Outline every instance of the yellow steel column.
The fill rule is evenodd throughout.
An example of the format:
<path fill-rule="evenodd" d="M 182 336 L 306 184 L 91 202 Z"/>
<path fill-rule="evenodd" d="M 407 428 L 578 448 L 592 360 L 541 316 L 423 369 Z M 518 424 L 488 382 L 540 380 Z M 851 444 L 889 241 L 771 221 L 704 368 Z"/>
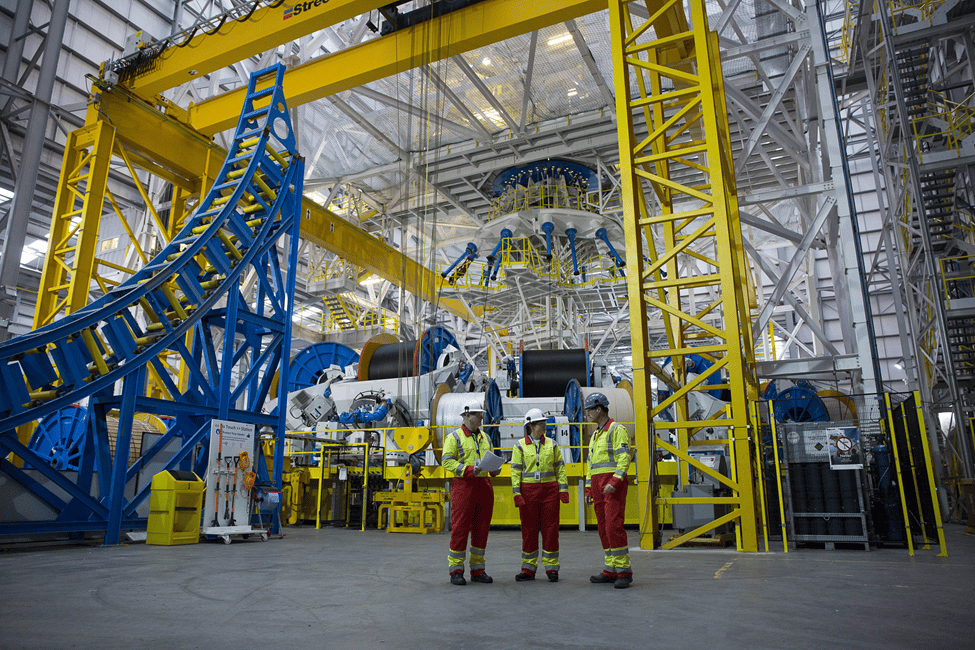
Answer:
<path fill-rule="evenodd" d="M 665 29 L 661 17 L 680 15 L 681 2 L 646 2 L 647 21 L 634 27 L 627 2 L 610 2 L 610 9 L 627 254 L 629 299 L 631 318 L 639 476 L 647 477 L 656 446 L 669 450 L 680 460 L 682 481 L 691 467 L 702 468 L 688 453 L 696 433 L 708 427 L 727 428 L 733 478 L 720 477 L 720 482 L 732 489 L 735 497 L 685 500 L 732 505 L 732 511 L 694 533 L 709 532 L 729 519 L 735 519 L 742 551 L 757 551 L 757 524 L 747 398 L 757 396 L 745 271 L 723 88 L 715 35 L 709 32 L 703 0 L 690 0 L 691 27 Z M 733 399 L 722 415 L 690 422 L 685 400 L 692 391 L 729 388 Z M 678 388 L 655 408 L 650 410 L 649 362 L 669 356 Z M 661 309 L 667 329 L 668 349 L 648 349 L 647 307 Z M 654 506 L 640 490 L 641 521 L 652 523 L 641 530 L 641 547 L 652 548 L 659 544 Z M 714 365 L 688 380 L 685 361 L 690 354 L 709 358 Z M 651 428 L 670 430 L 678 440 L 676 448 L 651 436 Z M 674 422 L 650 424 L 651 419 L 672 406 Z M 633 123 L 642 114 L 648 136 L 638 142 Z M 646 203 L 646 190 L 656 193 L 660 215 Z M 707 386 L 706 380 L 717 373 L 726 373 L 727 382 Z M 686 541 L 686 535 L 665 545 L 669 547 Z M 637 81 L 636 93 L 631 90 L 631 77 Z"/>
<path fill-rule="evenodd" d="M 108 174 L 115 140 L 115 129 L 106 123 L 99 121 L 69 134 L 67 140 L 48 242 L 48 250 L 44 263 L 33 324 L 34 329 L 49 323 L 62 311 L 67 315 L 87 304 L 88 292 L 94 270 L 99 225 L 106 195 Z"/>

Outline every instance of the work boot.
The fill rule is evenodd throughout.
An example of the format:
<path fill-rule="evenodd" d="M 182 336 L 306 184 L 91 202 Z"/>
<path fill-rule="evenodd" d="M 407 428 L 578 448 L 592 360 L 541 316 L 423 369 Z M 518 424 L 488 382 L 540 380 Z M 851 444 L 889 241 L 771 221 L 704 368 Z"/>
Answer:
<path fill-rule="evenodd" d="M 492 583 L 493 581 L 492 577 L 483 572 L 476 574 L 471 576 L 471 581 L 473 582 L 488 583 Z"/>
<path fill-rule="evenodd" d="M 523 570 L 523 571 L 515 575 L 515 580 L 520 582 L 523 581 L 529 581 L 535 579 L 535 574 L 531 572 Z"/>
<path fill-rule="evenodd" d="M 463 586 L 467 584 L 466 580 L 461 572 L 456 572 L 451 574 L 450 581 L 453 585 Z"/>
<path fill-rule="evenodd" d="M 629 587 L 633 581 L 632 577 L 627 577 L 621 576 L 616 579 L 614 585 L 614 589 L 624 589 Z"/>
<path fill-rule="evenodd" d="M 594 575 L 590 577 L 590 582 L 599 584 L 606 583 L 612 583 L 616 582 L 616 576 L 609 575 L 605 572 L 601 572 L 600 574 Z"/>
<path fill-rule="evenodd" d="M 551 582 L 558 582 L 559 578 L 558 571 L 548 571 L 547 574 L 548 580 Z"/>

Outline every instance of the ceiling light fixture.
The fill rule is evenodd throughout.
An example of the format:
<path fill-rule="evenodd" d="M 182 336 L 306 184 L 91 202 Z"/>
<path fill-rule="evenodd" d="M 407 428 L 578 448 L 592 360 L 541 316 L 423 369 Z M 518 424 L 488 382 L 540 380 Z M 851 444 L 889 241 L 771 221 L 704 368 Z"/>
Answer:
<path fill-rule="evenodd" d="M 572 35 L 568 33 L 563 33 L 562 35 L 549 39 L 547 43 L 550 46 L 555 46 L 566 42 L 572 39 Z"/>

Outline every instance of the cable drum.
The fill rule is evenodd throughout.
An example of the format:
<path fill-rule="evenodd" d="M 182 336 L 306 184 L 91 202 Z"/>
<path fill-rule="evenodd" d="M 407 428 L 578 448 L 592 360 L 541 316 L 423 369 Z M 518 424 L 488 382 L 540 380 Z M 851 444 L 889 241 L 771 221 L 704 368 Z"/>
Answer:
<path fill-rule="evenodd" d="M 360 357 L 358 380 L 362 381 L 420 376 L 436 369 L 440 364 L 449 362 L 451 356 L 442 354 L 450 346 L 457 346 L 455 337 L 447 329 L 440 326 L 434 326 L 424 331 L 419 340 L 401 342 L 393 335 L 382 333 L 370 339 L 363 348 Z"/>
<path fill-rule="evenodd" d="M 436 399 L 431 410 L 432 422 L 435 428 L 435 433 L 437 441 L 436 452 L 437 460 L 440 461 L 440 451 L 443 447 L 443 443 L 445 436 L 462 425 L 462 411 L 474 395 L 470 393 L 443 393 Z"/>
<path fill-rule="evenodd" d="M 613 388 L 593 388 L 581 387 L 580 395 L 583 405 L 588 394 L 600 392 L 606 396 L 609 402 L 609 418 L 624 425 L 628 432 L 632 451 L 635 440 L 635 411 L 632 398 L 625 389 Z M 594 425 L 586 425 L 584 433 L 584 439 L 586 446 L 594 430 Z"/>
<path fill-rule="evenodd" d="M 380 346 L 375 350 L 370 361 L 368 372 L 369 379 L 384 379 L 415 376 L 416 341 L 407 341 Z"/>
<path fill-rule="evenodd" d="M 494 425 L 499 423 L 503 417 L 503 407 L 499 390 L 496 383 L 492 380 L 487 386 L 485 393 L 459 393 L 443 392 L 438 388 L 438 394 L 435 398 L 431 410 L 432 424 L 435 428 L 438 445 L 438 449 L 442 449 L 444 436 L 463 425 L 462 412 L 472 399 L 479 397 L 484 400 L 485 413 L 482 425 L 483 429 L 492 439 L 492 443 L 496 448 L 500 443 L 500 435 L 497 427 L 483 425 Z"/>
<path fill-rule="evenodd" d="M 564 394 L 569 381 L 575 379 L 579 386 L 589 386 L 588 352 L 584 349 L 572 349 L 570 350 L 526 350 L 521 353 L 521 380 L 519 397 L 556 397 Z"/>

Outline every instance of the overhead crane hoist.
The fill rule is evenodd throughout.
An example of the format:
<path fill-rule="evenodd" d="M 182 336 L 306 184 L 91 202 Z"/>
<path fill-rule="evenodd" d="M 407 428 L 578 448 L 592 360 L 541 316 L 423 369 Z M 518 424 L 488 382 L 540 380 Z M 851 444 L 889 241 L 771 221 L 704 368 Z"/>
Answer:
<path fill-rule="evenodd" d="M 676 453 L 685 455 L 698 423 L 686 421 L 682 407 L 687 392 L 696 390 L 714 372 L 724 372 L 733 400 L 719 426 L 728 426 L 733 459 L 734 508 L 725 520 L 738 522 L 740 549 L 756 550 L 746 399 L 754 394 L 747 292 L 738 225 L 718 55 L 701 0 L 692 1 L 690 22 L 680 2 L 647 1 L 643 23 L 633 25 L 628 2 L 609 2 L 625 202 L 626 278 L 629 288 L 634 347 L 634 387 L 641 482 L 652 476 L 652 442 L 666 448 L 653 434 L 649 377 L 661 357 L 671 357 L 675 373 L 663 380 L 677 390 L 658 409 L 675 406 Z M 284 21 L 274 6 L 257 7 L 244 21 L 236 23 L 231 33 L 185 34 L 169 39 L 134 71 L 118 70 L 118 84 L 107 74 L 94 85 L 86 126 L 70 137 L 58 197 L 78 191 L 85 201 L 79 210 L 60 198 L 52 223 L 53 249 L 41 288 L 51 295 L 38 302 L 37 324 L 51 323 L 57 315 L 84 312 L 89 286 L 97 274 L 92 262 L 98 220 L 107 192 L 107 169 L 113 154 L 122 157 L 130 169 L 142 168 L 174 184 L 174 206 L 195 194 L 206 195 L 219 180 L 224 153 L 209 137 L 232 126 L 246 93 L 239 89 L 184 109 L 159 96 L 162 91 L 387 3 L 334 0 Z M 483 0 L 444 17 L 433 17 L 421 26 L 430 38 L 417 38 L 417 27 L 408 27 L 291 69 L 282 75 L 283 95 L 292 107 L 385 77 L 395 72 L 605 9 L 606 0 L 536 0 L 529 16 L 519 0 Z M 301 205 L 301 236 L 397 284 L 430 301 L 446 281 L 307 200 Z M 679 259 L 694 238 L 714 239 L 713 272 L 702 278 L 683 278 Z M 668 334 L 667 350 L 650 351 L 647 345 L 646 315 L 649 306 L 664 311 Z M 683 291 L 711 283 L 724 298 L 696 313 L 681 301 Z M 643 546 L 660 545 L 648 490 L 639 490 Z M 711 371 L 687 383 L 682 357 L 704 353 L 715 360 Z M 82 240 L 75 254 L 56 250 L 73 233 L 75 216 L 81 217 Z M 650 129 L 650 137 L 642 144 L 634 137 L 634 118 L 639 112 Z M 652 186 L 665 214 L 652 216 L 642 195 Z M 685 186 L 673 172 L 682 166 L 705 180 Z M 465 319 L 477 315 L 460 304 L 439 303 Z M 77 186 L 75 172 L 88 166 L 92 172 L 85 187 Z M 665 231 L 663 242 L 652 240 L 651 227 Z M 170 227 L 186 217 L 175 210 Z M 167 237 L 179 237 L 173 228 L 166 228 Z M 631 88 L 630 73 L 635 73 L 637 87 Z M 417 43 L 428 49 L 418 56 Z M 67 300 L 58 294 L 68 287 Z M 711 324 L 716 313 L 722 324 Z"/>

